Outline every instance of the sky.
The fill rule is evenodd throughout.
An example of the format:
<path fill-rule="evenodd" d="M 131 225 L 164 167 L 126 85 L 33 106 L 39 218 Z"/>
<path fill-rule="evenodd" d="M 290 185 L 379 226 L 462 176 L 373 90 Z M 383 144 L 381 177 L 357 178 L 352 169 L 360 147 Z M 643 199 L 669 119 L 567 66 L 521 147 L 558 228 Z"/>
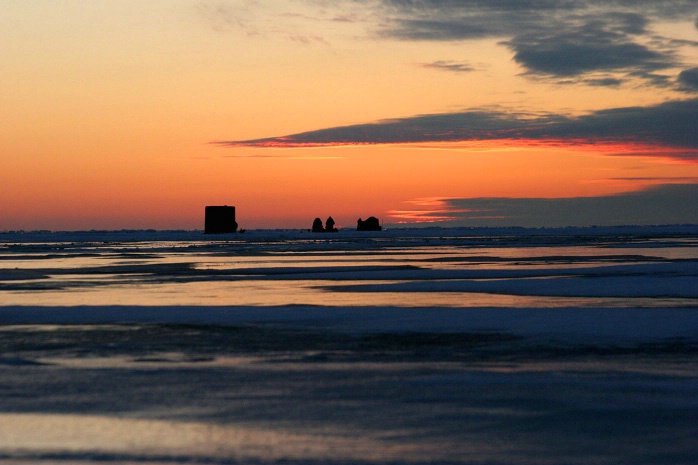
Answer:
<path fill-rule="evenodd" d="M 241 229 L 310 228 L 314 218 L 332 216 L 339 228 L 355 228 L 358 218 L 378 217 L 385 226 L 518 226 L 535 227 L 673 224 L 698 224 L 698 58 L 698 0 L 286 0 L 2 0 L 0 12 L 0 230 L 202 229 L 205 205 L 234 205 Z"/>

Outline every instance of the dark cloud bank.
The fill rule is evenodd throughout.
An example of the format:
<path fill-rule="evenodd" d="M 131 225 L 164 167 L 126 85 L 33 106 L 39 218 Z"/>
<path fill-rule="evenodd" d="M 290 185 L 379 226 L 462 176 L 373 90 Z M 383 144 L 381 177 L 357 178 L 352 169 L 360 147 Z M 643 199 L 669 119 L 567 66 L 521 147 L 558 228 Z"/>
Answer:
<path fill-rule="evenodd" d="M 239 141 L 223 141 L 215 143 L 226 146 L 269 147 L 291 147 L 369 144 L 387 144 L 503 140 L 534 140 L 543 142 L 604 143 L 634 143 L 658 146 L 657 154 L 698 162 L 698 99 L 669 102 L 649 107 L 629 107 L 604 110 L 577 117 L 549 114 L 531 116 L 496 110 L 473 110 L 456 113 L 423 115 L 407 118 L 380 121 L 375 123 L 329 128 L 280 137 Z M 672 147 L 673 151 L 661 150 Z"/>
<path fill-rule="evenodd" d="M 556 79 L 560 82 L 580 82 L 593 85 L 614 86 L 640 79 L 653 86 L 674 87 L 678 90 L 696 92 L 697 88 L 677 82 L 674 69 L 690 66 L 682 63 L 677 50 L 682 46 L 698 44 L 688 41 L 679 41 L 657 35 L 652 26 L 656 21 L 698 19 L 698 4 L 693 0 L 626 1 L 622 0 L 543 0 L 537 1 L 515 0 L 422 0 L 385 0 L 377 2 L 382 19 L 376 33 L 382 38 L 410 41 L 465 41 L 488 38 L 497 40 L 513 52 L 513 59 L 529 74 Z"/>
<path fill-rule="evenodd" d="M 698 224 L 698 184 L 678 184 L 658 186 L 637 192 L 597 197 L 565 198 L 544 199 L 538 198 L 491 198 L 445 199 L 445 209 L 434 214 L 425 213 L 421 217 L 422 221 L 430 221 L 432 216 L 440 218 L 447 217 L 451 219 L 435 221 L 435 225 L 448 226 L 506 227 L 511 226 L 530 227 L 605 226 L 630 225 Z"/>

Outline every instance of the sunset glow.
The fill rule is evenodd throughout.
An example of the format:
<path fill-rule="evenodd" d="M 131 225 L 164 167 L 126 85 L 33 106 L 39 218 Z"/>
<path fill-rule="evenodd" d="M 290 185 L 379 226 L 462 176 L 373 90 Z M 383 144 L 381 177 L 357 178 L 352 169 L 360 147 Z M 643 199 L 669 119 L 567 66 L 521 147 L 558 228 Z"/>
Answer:
<path fill-rule="evenodd" d="M 698 6 L 695 2 L 547 2 L 394 2 L 382 1 L 284 2 L 232 0 L 76 1 L 4 1 L 0 7 L 0 45 L 3 68 L 0 78 L 0 231 L 42 229 L 202 229 L 204 205 L 235 205 L 242 228 L 309 228 L 313 218 L 332 215 L 339 227 L 354 228 L 359 217 L 377 216 L 385 225 L 565 226 L 571 219 L 564 215 L 534 221 L 538 206 L 518 218 L 478 202 L 526 199 L 527 205 L 555 198 L 571 208 L 594 208 L 593 224 L 644 223 L 698 223 L 698 208 L 675 209 L 676 201 L 695 193 L 698 182 Z M 676 215 L 655 215 L 642 201 Z M 623 208 L 610 207 L 623 200 Z"/>

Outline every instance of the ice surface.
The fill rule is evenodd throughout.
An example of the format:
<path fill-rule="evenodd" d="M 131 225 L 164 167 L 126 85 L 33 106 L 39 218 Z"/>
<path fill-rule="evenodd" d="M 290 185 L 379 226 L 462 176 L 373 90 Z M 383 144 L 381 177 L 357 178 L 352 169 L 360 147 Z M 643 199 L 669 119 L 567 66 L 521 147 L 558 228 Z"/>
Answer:
<path fill-rule="evenodd" d="M 698 447 L 698 226 L 629 228 L 390 230 L 372 234 L 346 231 L 320 237 L 304 231 L 257 231 L 213 237 L 194 231 L 5 232 L 0 234 L 0 463 L 261 464 L 648 464 L 694 464 Z"/>
<path fill-rule="evenodd" d="M 504 332 L 526 336 L 539 335 L 556 336 L 578 341 L 598 342 L 684 338 L 698 339 L 698 310 L 691 308 L 490 308 L 403 308 L 292 306 L 268 307 L 191 307 L 187 306 L 165 307 L 95 306 L 59 307 L 10 307 L 0 307 L 0 322 L 6 325 L 47 324 L 116 324 L 131 323 L 213 325 L 275 324 L 290 328 L 319 328 L 353 334 L 384 332 Z"/>

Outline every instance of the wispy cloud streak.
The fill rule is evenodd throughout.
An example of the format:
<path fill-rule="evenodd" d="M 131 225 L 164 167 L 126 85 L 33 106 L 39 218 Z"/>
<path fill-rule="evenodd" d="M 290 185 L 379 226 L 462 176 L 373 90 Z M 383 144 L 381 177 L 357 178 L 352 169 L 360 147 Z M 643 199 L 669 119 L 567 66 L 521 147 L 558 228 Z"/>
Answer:
<path fill-rule="evenodd" d="M 407 118 L 380 121 L 373 123 L 329 128 L 280 137 L 237 141 L 220 141 L 215 143 L 223 146 L 234 147 L 276 147 L 281 148 L 373 144 L 402 144 L 499 140 L 508 141 L 532 141 L 554 144 L 583 144 L 596 143 L 639 144 L 645 147 L 647 156 L 661 156 L 698 161 L 698 133 L 695 129 L 698 118 L 698 99 L 669 102 L 647 107 L 629 107 L 598 111 L 585 115 L 574 117 L 554 114 L 532 115 L 510 113 L 500 110 L 474 110 L 455 113 L 424 115 Z"/>
<path fill-rule="evenodd" d="M 418 64 L 419 67 L 424 68 L 459 73 L 466 73 L 475 71 L 475 68 L 468 63 L 464 62 L 461 62 L 442 60 L 432 62 L 428 63 L 422 63 Z"/>

